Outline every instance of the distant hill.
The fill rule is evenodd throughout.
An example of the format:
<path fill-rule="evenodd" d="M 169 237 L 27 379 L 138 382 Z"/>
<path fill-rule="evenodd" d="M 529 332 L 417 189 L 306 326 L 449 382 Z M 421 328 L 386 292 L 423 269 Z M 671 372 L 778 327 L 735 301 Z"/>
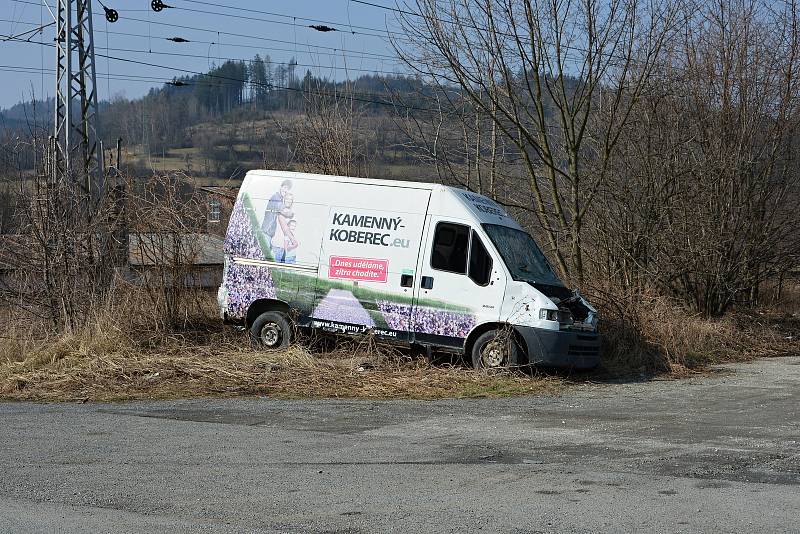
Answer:
<path fill-rule="evenodd" d="M 303 165 L 303 150 L 309 150 L 308 138 L 319 133 L 320 124 L 314 125 L 322 109 L 339 108 L 333 113 L 346 114 L 357 112 L 357 122 L 346 126 L 355 151 L 373 168 L 378 167 L 387 175 L 414 174 L 416 161 L 405 134 L 397 124 L 397 104 L 419 116 L 435 105 L 435 87 L 414 76 L 369 74 L 344 82 L 315 76 L 308 70 L 300 77 L 292 60 L 288 65 L 272 63 L 269 58 L 256 55 L 252 61 L 228 61 L 203 74 L 178 78 L 151 90 L 143 97 L 100 102 L 98 135 L 108 150 L 121 140 L 131 172 L 144 174 L 157 170 L 179 170 L 210 180 L 226 179 L 254 167 L 297 168 Z M 27 136 L 33 123 L 47 131 L 52 125 L 54 99 L 43 101 L 20 103 L 0 112 L 0 143 L 12 136 Z M 42 160 L 31 153 L 16 158 L 15 165 L 27 168 Z M 32 144 L 14 144 L 16 151 L 31 151 Z M 323 136 L 316 143 L 319 148 L 327 143 Z M 452 89 L 448 97 L 457 96 L 458 90 Z M 448 101 L 439 97 L 439 103 Z"/>
<path fill-rule="evenodd" d="M 7 109 L 0 110 L 0 128 L 10 128 L 23 127 L 30 123 L 35 123 L 41 125 L 52 124 L 54 109 L 54 98 L 43 100 L 21 102 Z"/>

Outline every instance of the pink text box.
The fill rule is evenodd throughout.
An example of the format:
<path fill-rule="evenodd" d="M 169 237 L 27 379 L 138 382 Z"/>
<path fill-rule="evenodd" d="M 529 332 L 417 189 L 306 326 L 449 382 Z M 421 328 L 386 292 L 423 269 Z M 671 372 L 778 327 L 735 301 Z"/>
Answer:
<path fill-rule="evenodd" d="M 331 256 L 329 259 L 329 278 L 370 281 L 375 282 L 386 282 L 388 278 L 388 260 L 365 258 L 344 257 L 338 256 Z"/>

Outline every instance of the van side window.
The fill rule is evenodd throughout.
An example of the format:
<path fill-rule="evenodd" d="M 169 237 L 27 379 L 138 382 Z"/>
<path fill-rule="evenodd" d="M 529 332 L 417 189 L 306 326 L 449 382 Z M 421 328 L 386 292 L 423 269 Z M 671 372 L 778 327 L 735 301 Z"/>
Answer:
<path fill-rule="evenodd" d="M 469 269 L 469 278 L 473 280 L 476 284 L 483 286 L 487 285 L 490 281 L 492 269 L 492 260 L 485 247 L 476 232 L 472 230 L 472 243 L 470 252 Z"/>
<path fill-rule="evenodd" d="M 469 245 L 469 236 L 470 228 L 464 225 L 441 222 L 437 224 L 432 248 L 431 267 L 435 269 L 463 274 L 467 273 L 467 260 Z"/>

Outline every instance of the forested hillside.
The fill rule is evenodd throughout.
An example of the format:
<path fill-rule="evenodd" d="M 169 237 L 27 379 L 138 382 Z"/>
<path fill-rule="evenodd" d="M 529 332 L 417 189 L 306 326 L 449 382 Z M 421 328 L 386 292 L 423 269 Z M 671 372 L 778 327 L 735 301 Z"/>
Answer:
<path fill-rule="evenodd" d="M 393 126 L 398 101 L 409 107 L 419 106 L 426 93 L 431 93 L 419 79 L 403 76 L 363 75 L 350 82 L 337 82 L 314 76 L 308 69 L 301 77 L 294 59 L 288 65 L 273 64 L 270 58 L 257 56 L 249 62 L 226 62 L 205 74 L 178 78 L 137 99 L 118 98 L 100 103 L 99 136 L 104 142 L 107 163 L 113 159 L 117 140 L 121 139 L 124 165 L 137 174 L 146 175 L 153 171 L 182 170 L 198 180 L 211 182 L 241 177 L 247 169 L 257 167 L 296 168 L 306 155 L 297 153 L 292 137 L 299 124 L 319 113 L 320 100 L 344 105 L 358 116 L 352 132 L 372 167 L 383 175 L 402 176 L 413 161 L 412 154 L 403 148 L 406 140 L 401 130 Z M 0 135 L 8 139 L 22 132 L 38 131 L 45 138 L 51 124 L 53 100 L 21 103 L 0 113 Z M 3 153 L 4 167 L 32 172 L 36 164 L 33 145 L 24 145 L 14 153 Z"/>

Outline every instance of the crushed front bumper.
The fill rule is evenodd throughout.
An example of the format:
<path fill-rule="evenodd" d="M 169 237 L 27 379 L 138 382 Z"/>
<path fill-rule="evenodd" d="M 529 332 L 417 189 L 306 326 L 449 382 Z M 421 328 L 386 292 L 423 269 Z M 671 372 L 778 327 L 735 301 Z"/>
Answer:
<path fill-rule="evenodd" d="M 600 338 L 596 332 L 573 330 L 551 330 L 529 327 L 515 327 L 527 344 L 528 363 L 535 365 L 586 370 L 595 368 L 600 362 Z"/>

